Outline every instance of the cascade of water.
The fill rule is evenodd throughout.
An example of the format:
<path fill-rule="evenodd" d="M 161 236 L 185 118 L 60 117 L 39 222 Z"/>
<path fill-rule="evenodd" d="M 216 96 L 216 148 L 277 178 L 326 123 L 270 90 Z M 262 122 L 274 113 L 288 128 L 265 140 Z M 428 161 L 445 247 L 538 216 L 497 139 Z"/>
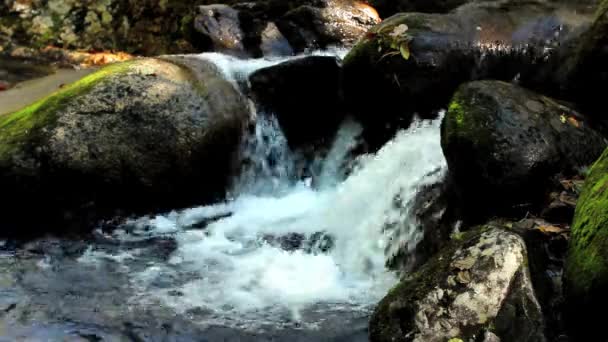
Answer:
<path fill-rule="evenodd" d="M 408 204 L 421 186 L 438 181 L 443 175 L 445 162 L 440 146 L 439 129 L 441 119 L 414 123 L 410 129 L 400 132 L 376 154 L 363 156 L 359 159 L 359 167 L 346 177 L 342 168 L 362 128 L 354 122 L 344 122 L 327 156 L 322 161 L 317 187 L 313 188 L 298 179 L 295 163 L 296 158 L 291 152 L 276 120 L 270 115 L 259 115 L 254 132 L 244 141 L 242 153 L 245 163 L 240 176 L 235 179 L 229 202 L 195 208 L 130 222 L 129 229 L 114 232 L 119 239 L 135 239 L 152 236 L 169 236 L 177 241 L 177 248 L 167 263 L 155 263 L 137 272 L 131 272 L 133 286 L 140 291 L 133 301 L 155 303 L 159 301 L 179 312 L 201 311 L 210 313 L 204 320 L 226 325 L 271 323 L 276 325 L 288 318 L 312 323 L 311 310 L 369 310 L 396 281 L 396 276 L 385 269 L 386 251 L 394 252 L 396 248 L 413 249 L 422 236 L 410 214 Z M 254 69 L 228 57 L 220 57 L 232 64 L 221 68 L 235 80 Z M 82 260 L 95 259 L 92 250 Z"/>
<path fill-rule="evenodd" d="M 229 197 L 234 198 L 241 194 L 260 195 L 281 194 L 297 182 L 295 158 L 288 145 L 287 140 L 280 128 L 276 117 L 269 115 L 257 115 L 254 131 L 246 137 L 240 151 L 242 164 L 240 173 L 233 182 Z"/>

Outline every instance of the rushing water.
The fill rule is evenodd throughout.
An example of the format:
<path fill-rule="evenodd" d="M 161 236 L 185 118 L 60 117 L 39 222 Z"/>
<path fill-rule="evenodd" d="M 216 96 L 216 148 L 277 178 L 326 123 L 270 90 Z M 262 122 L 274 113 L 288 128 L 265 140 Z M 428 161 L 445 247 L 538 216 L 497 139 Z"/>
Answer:
<path fill-rule="evenodd" d="M 235 176 L 229 198 L 226 202 L 132 220 L 110 234 L 98 233 L 104 240 L 116 242 L 111 246 L 92 244 L 70 264 L 70 272 L 80 268 L 87 271 L 93 282 L 104 273 L 121 281 L 107 279 L 108 296 L 121 296 L 119 302 L 135 311 L 164 310 L 202 326 L 221 326 L 239 330 L 260 332 L 270 329 L 323 330 L 328 326 L 345 330 L 356 320 L 366 322 L 372 308 L 397 281 L 396 276 L 385 268 L 386 259 L 398 249 L 414 249 L 422 234 L 409 212 L 412 200 L 421 186 L 438 181 L 443 175 L 445 163 L 440 146 L 439 130 L 440 120 L 413 123 L 412 128 L 400 132 L 376 154 L 357 157 L 357 166 L 349 174 L 344 168 L 361 132 L 361 126 L 351 121 L 344 122 L 328 152 L 316 160 L 316 172 L 303 179 L 300 170 L 301 158 L 290 149 L 275 117 L 259 112 L 255 117 L 255 128 L 243 142 L 241 153 L 243 165 L 239 175 Z M 277 61 L 241 61 L 214 54 L 205 54 L 200 58 L 213 60 L 226 77 L 239 84 L 255 69 Z M 43 272 L 59 272 L 50 255 L 38 260 L 36 266 Z"/>

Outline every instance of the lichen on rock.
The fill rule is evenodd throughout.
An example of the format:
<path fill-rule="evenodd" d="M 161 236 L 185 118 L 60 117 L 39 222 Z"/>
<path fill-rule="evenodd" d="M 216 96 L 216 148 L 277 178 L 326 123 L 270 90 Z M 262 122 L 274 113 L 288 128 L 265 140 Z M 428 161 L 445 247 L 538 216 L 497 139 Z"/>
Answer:
<path fill-rule="evenodd" d="M 403 280 L 381 301 L 370 322 L 370 339 L 375 342 L 386 341 L 447 341 L 453 339 L 472 341 L 489 331 L 497 335 L 504 341 L 543 341 L 543 320 L 540 306 L 535 296 L 528 270 L 526 246 L 521 237 L 502 228 L 499 224 L 490 223 L 465 233 L 461 239 L 452 242 L 417 272 Z M 523 313 L 526 319 L 516 323 L 513 316 Z M 506 305 L 512 305 L 516 310 L 505 310 Z"/>

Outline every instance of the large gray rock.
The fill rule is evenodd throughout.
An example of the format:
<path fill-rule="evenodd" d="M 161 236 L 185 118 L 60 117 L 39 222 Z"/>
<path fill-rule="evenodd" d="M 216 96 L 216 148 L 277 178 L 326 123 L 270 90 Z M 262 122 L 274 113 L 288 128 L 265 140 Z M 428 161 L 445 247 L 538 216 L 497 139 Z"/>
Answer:
<path fill-rule="evenodd" d="M 419 270 L 392 289 L 380 303 L 372 316 L 370 324 L 370 341 L 377 342 L 419 341 L 432 342 L 459 341 L 498 340 L 505 342 L 544 341 L 544 324 L 541 308 L 536 298 L 527 266 L 527 253 L 524 241 L 517 235 L 492 224 L 488 224 L 461 235 Z"/>
<path fill-rule="evenodd" d="M 238 90 L 216 73 L 213 66 L 200 61 L 176 57 L 171 59 L 139 59 L 106 67 L 20 111 L 0 117 L 0 186 L 3 194 L 0 203 L 17 227 L 42 220 L 51 224 L 56 220 L 75 220 L 82 229 L 93 220 L 113 215 L 117 209 L 129 213 L 190 205 L 222 196 L 230 171 L 232 158 L 248 118 L 248 105 Z M 0 233 L 15 233 L 4 228 Z M 30 214 L 37 211 L 36 218 Z"/>
<path fill-rule="evenodd" d="M 608 51 L 606 47 L 608 43 L 608 1 L 603 1 L 596 11 L 593 23 L 581 34 L 580 38 L 569 43 L 561 45 L 545 63 L 539 63 L 538 67 L 522 74 L 522 82 L 527 86 L 535 89 L 539 89 L 546 93 L 575 102 L 589 114 L 602 121 L 608 120 L 605 114 L 604 90 L 608 84 L 608 68 L 605 62 L 608 57 Z"/>
<path fill-rule="evenodd" d="M 600 134 L 592 129 L 584 116 L 552 99 L 508 83 L 497 81 L 477 81 L 463 84 L 455 94 L 442 124 L 442 146 L 453 182 L 467 209 L 468 214 L 476 216 L 493 215 L 504 211 L 529 210 L 544 199 L 552 177 L 558 174 L 575 174 L 596 160 L 605 148 L 606 142 Z"/>
<path fill-rule="evenodd" d="M 408 124 L 415 111 L 424 116 L 445 107 L 456 88 L 464 82 L 479 79 L 497 79 L 509 81 L 528 69 L 537 67 L 536 62 L 543 59 L 547 50 L 577 36 L 577 29 L 591 20 L 591 15 L 583 12 L 574 20 L 568 15 L 570 8 L 538 1 L 517 2 L 505 0 L 467 4 L 448 14 L 401 13 L 387 19 L 372 29 L 349 53 L 344 60 L 345 96 L 354 113 L 368 125 L 385 126 L 387 122 L 404 121 Z M 399 51 L 402 46 L 408 48 L 407 58 Z"/>

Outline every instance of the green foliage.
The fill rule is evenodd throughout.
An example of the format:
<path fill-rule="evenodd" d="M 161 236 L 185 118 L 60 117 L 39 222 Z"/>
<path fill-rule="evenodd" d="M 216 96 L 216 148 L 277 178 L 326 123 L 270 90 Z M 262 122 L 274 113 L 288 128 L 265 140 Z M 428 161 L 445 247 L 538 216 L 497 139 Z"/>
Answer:
<path fill-rule="evenodd" d="M 408 34 L 408 26 L 405 24 L 401 24 L 394 27 L 387 27 L 379 31 L 377 40 L 378 46 L 378 51 L 382 52 L 385 47 L 389 47 L 389 51 L 384 54 L 381 58 L 382 59 L 389 56 L 401 55 L 403 59 L 407 60 L 410 58 L 411 54 L 409 45 L 413 37 Z"/>

